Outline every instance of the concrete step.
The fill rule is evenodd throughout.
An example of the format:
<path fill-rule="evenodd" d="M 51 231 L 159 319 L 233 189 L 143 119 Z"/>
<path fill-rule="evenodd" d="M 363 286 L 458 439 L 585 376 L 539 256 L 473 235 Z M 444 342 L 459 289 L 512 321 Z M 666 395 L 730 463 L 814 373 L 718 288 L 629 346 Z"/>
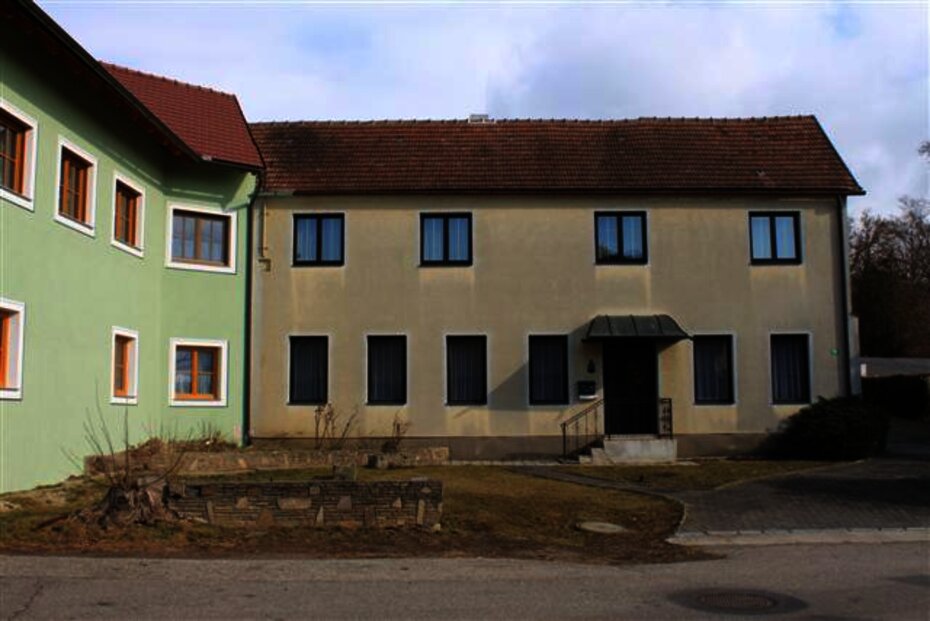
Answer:
<path fill-rule="evenodd" d="M 598 448 L 594 447 L 590 449 L 590 465 L 609 465 L 614 463 L 608 456 L 603 448 Z"/>
<path fill-rule="evenodd" d="M 604 449 L 592 449 L 592 458 L 595 450 L 602 450 L 606 458 L 612 463 L 667 463 L 677 461 L 677 440 L 670 438 L 662 438 L 650 436 L 632 436 L 630 437 L 614 437 L 604 440 Z"/>

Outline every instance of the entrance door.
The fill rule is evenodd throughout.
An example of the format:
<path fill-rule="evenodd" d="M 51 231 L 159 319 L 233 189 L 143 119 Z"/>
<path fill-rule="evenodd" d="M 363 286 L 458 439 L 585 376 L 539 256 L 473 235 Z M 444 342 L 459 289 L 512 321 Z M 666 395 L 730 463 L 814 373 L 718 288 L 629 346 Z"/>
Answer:
<path fill-rule="evenodd" d="M 605 341 L 603 348 L 605 431 L 607 435 L 638 434 L 656 434 L 658 430 L 658 418 L 657 414 L 658 390 L 657 349 L 653 341 L 618 340 L 613 342 Z"/>

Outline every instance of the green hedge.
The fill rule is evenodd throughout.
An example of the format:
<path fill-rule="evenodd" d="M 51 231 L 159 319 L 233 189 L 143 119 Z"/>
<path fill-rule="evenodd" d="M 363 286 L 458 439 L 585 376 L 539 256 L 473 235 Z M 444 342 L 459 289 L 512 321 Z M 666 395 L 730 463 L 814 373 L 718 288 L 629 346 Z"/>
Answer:
<path fill-rule="evenodd" d="M 827 460 L 849 460 L 862 458 L 879 453 L 883 450 L 888 429 L 889 419 L 885 408 L 858 398 L 840 397 L 831 399 L 819 398 L 817 402 L 800 410 L 782 422 L 777 431 L 768 438 L 762 448 L 764 454 L 773 458 Z"/>
<path fill-rule="evenodd" d="M 926 376 L 898 376 L 862 378 L 863 397 L 866 401 L 886 409 L 891 415 L 911 419 L 920 419 L 930 417 L 930 377 Z"/>

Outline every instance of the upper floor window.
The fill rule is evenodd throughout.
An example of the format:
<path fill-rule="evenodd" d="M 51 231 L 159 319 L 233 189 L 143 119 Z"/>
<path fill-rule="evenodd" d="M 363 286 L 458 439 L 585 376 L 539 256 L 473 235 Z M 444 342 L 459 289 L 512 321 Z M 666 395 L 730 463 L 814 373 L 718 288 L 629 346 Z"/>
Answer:
<path fill-rule="evenodd" d="M 733 363 L 733 337 L 729 335 L 694 335 L 693 340 L 694 393 L 695 403 L 700 405 L 719 404 L 732 404 L 734 400 Z"/>
<path fill-rule="evenodd" d="M 450 213 L 446 214 L 421 214 L 421 266 L 466 266 L 472 264 L 472 215 L 468 213 Z"/>
<path fill-rule="evenodd" d="M 113 332 L 112 357 L 112 380 L 111 403 L 132 404 L 137 403 L 138 364 L 138 333 L 133 331 L 114 327 Z"/>
<path fill-rule="evenodd" d="M 58 205 L 56 216 L 56 220 L 78 230 L 93 235 L 95 211 L 96 159 L 67 142 L 61 141 L 59 156 Z"/>
<path fill-rule="evenodd" d="M 114 198 L 113 243 L 118 247 L 141 257 L 142 243 L 143 206 L 144 199 L 142 191 L 133 186 L 126 180 L 117 175 L 114 186 Z"/>
<path fill-rule="evenodd" d="M 23 303 L 0 298 L 0 399 L 19 399 L 22 395 L 22 375 L 25 307 Z"/>
<path fill-rule="evenodd" d="M 648 251 L 646 237 L 645 212 L 599 212 L 595 213 L 596 264 L 643 264 L 647 263 Z"/>
<path fill-rule="evenodd" d="M 0 196 L 13 203 L 31 210 L 32 204 L 35 155 L 34 151 L 36 123 L 4 102 L 0 102 Z"/>
<path fill-rule="evenodd" d="M 178 268 L 231 273 L 235 271 L 235 219 L 232 215 L 213 210 L 172 206 L 169 208 L 171 221 L 169 266 Z"/>
<path fill-rule="evenodd" d="M 344 214 L 294 214 L 293 262 L 294 266 L 339 266 L 344 264 Z"/>
<path fill-rule="evenodd" d="M 171 405 L 206 405 L 221 406 L 226 404 L 225 390 L 227 371 L 226 341 L 217 341 L 171 339 L 172 364 L 171 372 L 172 392 Z"/>
<path fill-rule="evenodd" d="M 754 212 L 749 215 L 750 227 L 751 259 L 753 264 L 796 264 L 801 262 L 800 249 L 800 218 L 798 212 Z"/>

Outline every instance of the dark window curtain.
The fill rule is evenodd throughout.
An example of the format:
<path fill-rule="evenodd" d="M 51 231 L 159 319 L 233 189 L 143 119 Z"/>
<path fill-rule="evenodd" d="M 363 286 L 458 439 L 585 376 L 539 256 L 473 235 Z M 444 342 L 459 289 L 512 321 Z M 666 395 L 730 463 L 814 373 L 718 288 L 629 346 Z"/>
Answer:
<path fill-rule="evenodd" d="M 407 399 L 406 388 L 407 381 L 406 360 L 406 336 L 368 336 L 368 402 L 372 404 L 405 404 Z"/>
<path fill-rule="evenodd" d="M 479 405 L 487 403 L 487 344 L 485 336 L 447 336 L 447 400 L 449 404 L 457 405 Z"/>
<path fill-rule="evenodd" d="M 544 336 L 530 336 L 529 345 L 530 403 L 543 405 L 548 404 L 568 404 L 568 337 L 563 335 L 546 335 Z"/>
<path fill-rule="evenodd" d="M 289 399 L 291 404 L 325 404 L 328 400 L 328 337 L 322 336 L 291 336 L 290 341 L 290 392 Z"/>
<path fill-rule="evenodd" d="M 694 362 L 695 399 L 696 403 L 715 404 L 725 404 L 733 402 L 733 375 L 732 352 L 732 337 L 727 335 L 718 336 L 696 336 L 693 340 Z"/>
<path fill-rule="evenodd" d="M 773 403 L 797 404 L 810 402 L 808 335 L 772 335 L 771 340 L 771 352 Z"/>
<path fill-rule="evenodd" d="M 344 265 L 344 218 L 343 214 L 321 215 L 296 214 L 293 221 L 293 261 L 295 265 Z"/>

